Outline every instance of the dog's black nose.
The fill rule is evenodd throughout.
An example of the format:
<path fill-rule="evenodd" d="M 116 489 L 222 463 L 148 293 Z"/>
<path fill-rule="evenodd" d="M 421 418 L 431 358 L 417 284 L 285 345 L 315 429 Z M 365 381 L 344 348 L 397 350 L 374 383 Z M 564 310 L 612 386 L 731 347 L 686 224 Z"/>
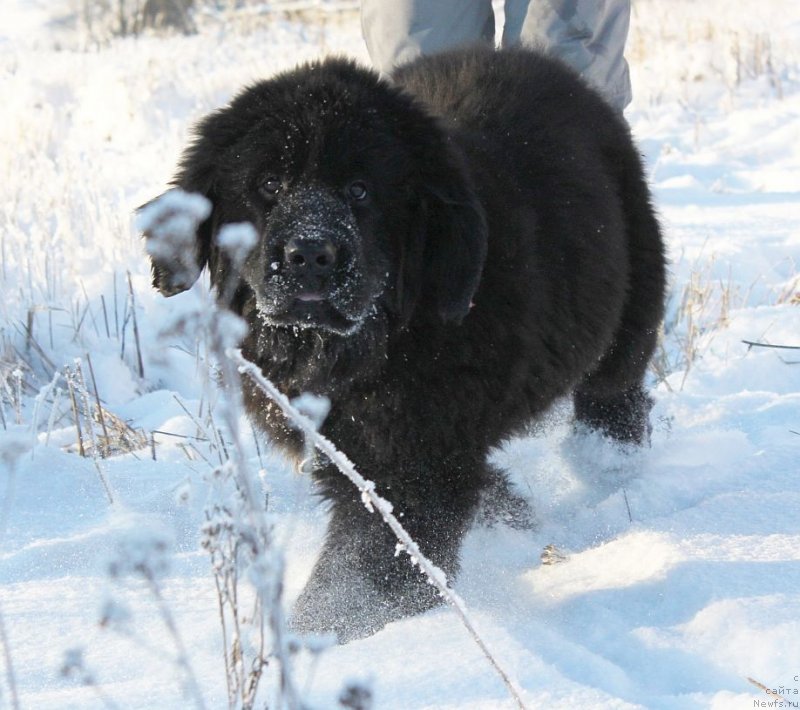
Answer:
<path fill-rule="evenodd" d="M 337 249 L 329 239 L 322 238 L 292 237 L 284 248 L 284 259 L 287 266 L 290 270 L 298 274 L 315 275 L 323 276 L 329 273 L 336 264 Z"/>

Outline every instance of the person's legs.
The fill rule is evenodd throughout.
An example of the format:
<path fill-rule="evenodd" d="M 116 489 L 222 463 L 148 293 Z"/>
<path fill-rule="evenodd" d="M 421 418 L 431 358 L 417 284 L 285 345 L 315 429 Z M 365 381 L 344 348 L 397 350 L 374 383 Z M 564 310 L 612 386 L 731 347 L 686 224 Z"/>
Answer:
<path fill-rule="evenodd" d="M 506 48 L 516 46 L 520 41 L 520 36 L 522 28 L 528 9 L 531 0 L 505 0 L 503 5 L 504 19 L 502 37 L 502 47 Z"/>
<path fill-rule="evenodd" d="M 627 62 L 623 55 L 629 27 L 631 0 L 531 0 L 520 31 L 521 42 L 528 46 L 540 48 L 559 58 L 579 73 L 605 96 L 610 103 L 621 112 L 631 100 L 631 89 Z M 510 44 L 516 37 L 512 27 L 504 35 L 504 46 L 507 33 Z M 509 4 L 518 4 L 520 0 L 508 0 Z"/>
<path fill-rule="evenodd" d="M 373 64 L 381 73 L 389 73 L 393 67 L 406 63 L 423 54 L 428 54 L 483 40 L 494 44 L 494 17 L 490 0 L 362 0 L 361 7 L 362 32 Z"/>

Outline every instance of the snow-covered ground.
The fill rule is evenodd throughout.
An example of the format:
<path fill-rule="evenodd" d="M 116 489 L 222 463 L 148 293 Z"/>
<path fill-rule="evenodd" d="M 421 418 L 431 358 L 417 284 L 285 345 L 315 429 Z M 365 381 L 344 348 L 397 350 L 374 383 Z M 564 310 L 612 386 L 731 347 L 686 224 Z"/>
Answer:
<path fill-rule="evenodd" d="M 496 455 L 537 509 L 538 530 L 476 529 L 467 540 L 462 573 L 456 583 L 481 632 L 532 708 L 739 708 L 800 706 L 800 350 L 750 347 L 743 340 L 800 347 L 800 7 L 796 1 L 638 0 L 630 46 L 635 101 L 626 114 L 645 154 L 669 245 L 673 278 L 665 339 L 651 379 L 657 399 L 652 449 L 626 459 L 598 440 L 575 438 L 562 407 L 538 436 L 514 441 Z M 0 430 L 0 708 L 182 708 L 195 704 L 164 614 L 173 619 L 207 708 L 227 706 L 217 596 L 199 532 L 220 447 L 200 438 L 195 418 L 207 422 L 217 405 L 195 342 L 174 332 L 173 319 L 202 303 L 202 288 L 167 301 L 152 292 L 141 241 L 131 226 L 132 209 L 164 189 L 193 121 L 231 96 L 242 84 L 326 52 L 343 52 L 365 60 L 355 13 L 305 25 L 282 20 L 240 33 L 208 17 L 199 36 L 116 40 L 94 45 L 70 14 L 78 1 L 4 0 L 0 53 L 0 394 L 3 415 Z M 297 657 L 293 673 L 311 708 L 334 708 L 343 685 L 354 679 L 371 685 L 376 708 L 513 708 L 504 687 L 449 609 L 392 624 L 372 638 Z M 299 478 L 277 456 L 249 441 L 252 464 L 264 470 L 277 536 L 286 547 L 288 602 L 299 592 L 324 531 L 324 516 Z M 67 380 L 53 376 L 70 367 L 79 411 L 94 406 L 89 357 L 114 440 L 139 437 L 139 444 L 105 459 L 81 457 Z M 167 566 L 159 584 L 162 606 L 142 576 L 110 573 L 143 557 Z M 542 566 L 540 553 L 553 544 L 567 559 Z M 84 669 L 63 677 L 61 668 L 79 649 Z M 86 449 L 103 429 L 81 417 Z M 262 680 L 263 701 L 276 695 L 275 677 Z M 749 677 L 778 693 L 769 697 Z M 86 385 L 82 397 L 76 357 Z"/>

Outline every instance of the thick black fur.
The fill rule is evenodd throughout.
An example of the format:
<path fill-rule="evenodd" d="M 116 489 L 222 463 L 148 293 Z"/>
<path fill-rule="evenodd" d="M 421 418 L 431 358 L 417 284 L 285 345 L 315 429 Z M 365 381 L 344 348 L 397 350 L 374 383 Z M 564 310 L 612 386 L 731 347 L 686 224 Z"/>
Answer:
<path fill-rule="evenodd" d="M 662 315 L 665 280 L 663 245 L 638 156 L 624 120 L 561 64 L 528 51 L 473 48 L 424 58 L 396 72 L 390 83 L 348 61 L 336 59 L 310 64 L 248 88 L 224 108 L 201 121 L 173 184 L 209 197 L 214 211 L 200 229 L 195 253 L 218 287 L 236 278 L 234 307 L 250 324 L 243 350 L 288 396 L 308 391 L 331 398 L 331 411 L 322 429 L 394 505 L 404 525 L 429 557 L 452 576 L 458 570 L 459 544 L 483 497 L 504 489 L 503 475 L 486 464 L 487 452 L 546 410 L 557 397 L 573 392 L 577 420 L 627 444 L 647 441 L 650 400 L 641 385 Z M 395 556 L 395 540 L 376 514 L 368 513 L 352 485 L 323 461 L 313 475 L 332 512 L 326 543 L 292 618 L 299 631 L 335 632 L 342 641 L 374 632 L 387 622 L 437 605 L 438 595 L 403 555 Z M 247 406 L 252 419 L 292 455 L 300 457 L 303 444 L 265 397 L 245 382 Z M 258 247 L 237 274 L 213 241 L 222 224 L 251 221 L 261 238 Z M 174 263 L 155 262 L 154 284 L 168 295 L 188 285 L 174 280 Z M 294 237 L 304 250 L 297 260 Z"/>

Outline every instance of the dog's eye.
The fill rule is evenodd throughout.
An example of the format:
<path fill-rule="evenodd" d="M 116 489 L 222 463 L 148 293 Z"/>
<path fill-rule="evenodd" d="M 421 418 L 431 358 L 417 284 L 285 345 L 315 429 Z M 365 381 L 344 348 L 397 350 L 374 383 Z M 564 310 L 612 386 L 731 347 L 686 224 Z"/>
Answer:
<path fill-rule="evenodd" d="M 260 185 L 259 190 L 266 196 L 275 196 L 280 192 L 283 186 L 282 181 L 277 176 L 268 176 Z"/>
<path fill-rule="evenodd" d="M 355 181 L 349 185 L 348 190 L 349 195 L 355 200 L 360 201 L 366 198 L 368 193 L 366 184 L 361 181 Z"/>

